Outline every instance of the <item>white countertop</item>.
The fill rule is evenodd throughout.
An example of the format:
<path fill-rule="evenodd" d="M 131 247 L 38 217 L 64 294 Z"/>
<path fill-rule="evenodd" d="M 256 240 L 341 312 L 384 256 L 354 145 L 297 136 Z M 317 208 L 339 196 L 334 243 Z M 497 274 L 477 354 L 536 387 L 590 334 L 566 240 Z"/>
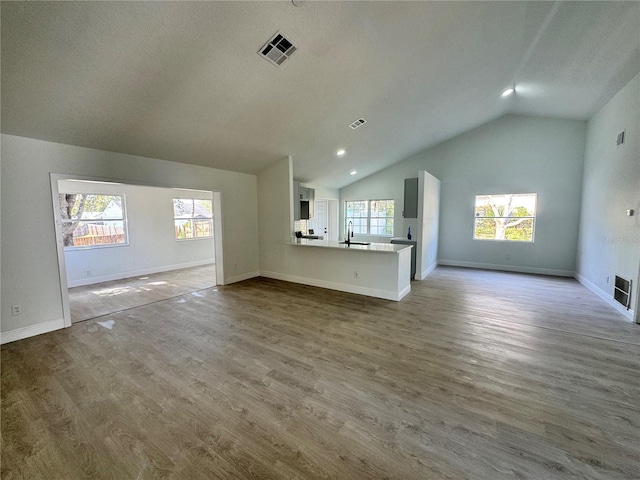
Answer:
<path fill-rule="evenodd" d="M 403 250 L 412 248 L 412 245 L 401 244 L 379 243 L 372 243 L 368 245 L 350 245 L 342 244 L 336 241 L 301 239 L 301 242 L 287 242 L 287 245 L 302 247 L 315 247 L 337 249 L 353 251 L 375 252 L 382 253 L 398 253 Z"/>

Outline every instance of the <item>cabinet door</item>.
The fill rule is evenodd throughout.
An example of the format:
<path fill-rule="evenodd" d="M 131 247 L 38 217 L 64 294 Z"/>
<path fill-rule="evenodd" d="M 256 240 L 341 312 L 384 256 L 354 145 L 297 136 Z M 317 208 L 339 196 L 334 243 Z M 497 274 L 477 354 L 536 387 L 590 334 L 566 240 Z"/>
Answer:
<path fill-rule="evenodd" d="M 418 212 L 418 178 L 411 178 L 409 179 L 405 179 L 404 190 L 404 207 L 403 216 L 406 218 L 417 218 Z"/>

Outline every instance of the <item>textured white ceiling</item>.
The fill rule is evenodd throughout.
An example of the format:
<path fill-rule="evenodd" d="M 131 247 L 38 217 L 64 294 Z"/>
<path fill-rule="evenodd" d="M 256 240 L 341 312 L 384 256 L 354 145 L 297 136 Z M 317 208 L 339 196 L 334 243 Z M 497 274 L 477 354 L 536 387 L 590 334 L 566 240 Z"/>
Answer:
<path fill-rule="evenodd" d="M 255 174 L 286 155 L 293 155 L 296 179 L 338 188 L 508 112 L 587 120 L 640 69 L 640 2 L 295 2 L 275 2 L 2 2 L 2 132 L 53 141 Z M 278 29 L 298 45 L 298 51 L 279 69 L 255 53 Z M 516 83 L 517 95 L 503 99 L 499 93 Z M 347 126 L 361 116 L 368 122 L 355 131 Z M 348 151 L 341 159 L 334 155 L 339 147 Z"/>

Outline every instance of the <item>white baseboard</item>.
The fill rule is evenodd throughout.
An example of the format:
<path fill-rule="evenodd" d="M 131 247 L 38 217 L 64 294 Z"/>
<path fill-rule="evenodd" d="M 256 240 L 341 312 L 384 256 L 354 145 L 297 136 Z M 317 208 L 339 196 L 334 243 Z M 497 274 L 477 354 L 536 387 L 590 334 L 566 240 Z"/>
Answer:
<path fill-rule="evenodd" d="M 432 264 L 425 270 L 421 273 L 420 278 L 417 278 L 417 280 L 424 280 L 429 274 L 433 272 L 438 265 L 438 262 L 435 262 Z"/>
<path fill-rule="evenodd" d="M 410 293 L 411 289 L 411 285 L 409 284 L 402 290 L 398 293 L 396 302 L 397 301 L 399 301 L 403 298 L 408 294 Z M 390 299 L 393 300 L 395 299 Z"/>
<path fill-rule="evenodd" d="M 411 291 L 411 286 L 409 285 L 399 292 L 390 291 L 375 289 L 371 288 L 316 279 L 283 274 L 275 272 L 261 271 L 260 275 L 264 277 L 296 283 L 346 292 L 390 300 L 399 301 Z"/>
<path fill-rule="evenodd" d="M 68 288 L 90 285 L 110 281 L 133 277 L 158 273 L 175 270 L 212 264 L 216 263 L 208 259 L 178 264 L 155 267 L 124 272 L 96 277 L 91 277 L 68 281 Z"/>
<path fill-rule="evenodd" d="M 490 264 L 449 260 L 442 260 L 438 259 L 438 265 L 449 266 L 453 266 L 501 271 L 547 275 L 567 277 L 574 277 L 575 272 L 563 270 L 531 267 L 494 264 Z"/>
<path fill-rule="evenodd" d="M 583 276 L 575 272 L 574 278 L 580 283 L 588 289 L 594 293 L 614 308 L 632 322 L 634 321 L 635 315 L 634 310 L 628 310 L 621 305 L 621 304 L 614 300 L 612 295 L 603 290 Z"/>
<path fill-rule="evenodd" d="M 0 333 L 0 344 L 8 343 L 34 336 L 50 332 L 56 330 L 64 328 L 64 318 L 49 321 L 36 324 L 15 329 Z"/>
<path fill-rule="evenodd" d="M 224 285 L 228 285 L 234 283 L 246 280 L 260 276 L 260 272 L 259 271 L 255 271 L 253 272 L 249 272 L 225 278 L 224 283 Z"/>

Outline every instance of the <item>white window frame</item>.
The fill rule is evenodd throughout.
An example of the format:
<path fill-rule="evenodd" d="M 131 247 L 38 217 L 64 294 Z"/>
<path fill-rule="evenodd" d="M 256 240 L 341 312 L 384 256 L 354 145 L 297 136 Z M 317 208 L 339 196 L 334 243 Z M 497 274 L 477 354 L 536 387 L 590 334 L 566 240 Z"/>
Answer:
<path fill-rule="evenodd" d="M 350 219 L 366 219 L 366 233 L 355 232 L 355 235 L 361 236 L 392 237 L 394 236 L 395 228 L 395 200 L 391 199 L 370 199 L 366 200 L 347 200 L 344 202 L 345 236 L 348 228 L 348 223 Z M 394 216 L 378 217 L 371 217 L 371 206 L 372 202 L 383 202 L 381 201 L 389 202 L 393 202 L 394 208 Z M 393 225 L 391 234 L 385 234 L 371 233 L 371 220 L 374 219 L 390 219 L 393 221 Z M 351 217 L 347 216 L 348 207 L 348 203 L 355 203 L 357 202 L 366 202 L 366 217 Z"/>
<path fill-rule="evenodd" d="M 507 242 L 523 244 L 533 244 L 535 240 L 536 222 L 538 213 L 537 211 L 538 197 L 537 193 L 501 193 L 497 194 L 482 194 L 474 196 L 474 215 L 472 235 L 473 240 L 493 242 Z M 509 223 L 509 219 L 532 219 L 532 225 L 531 240 L 502 238 L 477 238 L 477 223 L 479 219 L 493 219 L 495 218 L 505 219 Z M 529 197 L 533 196 L 533 214 L 525 216 L 515 216 L 511 215 L 512 211 L 507 212 L 506 217 L 503 211 L 501 216 L 481 216 L 476 211 L 478 200 L 483 197 L 523 197 L 525 196 Z M 513 226 L 518 226 L 517 225 L 507 225 L 506 228 Z"/>
<path fill-rule="evenodd" d="M 66 246 L 62 245 L 65 251 L 89 250 L 97 249 L 125 247 L 130 245 L 129 240 L 127 215 L 126 200 L 126 195 L 123 193 L 101 193 L 69 192 L 59 192 L 59 196 L 66 195 L 79 195 L 90 196 L 88 195 L 119 197 L 121 198 L 122 212 L 122 218 L 115 217 L 111 218 L 89 219 L 75 219 L 73 220 L 61 219 L 62 232 L 64 229 L 64 225 L 68 223 L 95 223 L 113 221 L 123 221 L 123 228 L 124 242 L 120 243 L 89 245 Z"/>
<path fill-rule="evenodd" d="M 213 199 L 204 198 L 182 197 L 174 197 L 172 200 L 172 206 L 174 214 L 173 218 L 174 232 L 174 239 L 179 242 L 187 241 L 202 240 L 213 239 L 214 235 L 213 203 Z M 204 217 L 198 217 L 194 216 L 190 217 L 175 217 L 175 201 L 180 199 L 181 201 L 190 200 L 193 202 L 198 201 L 205 201 L 211 203 L 211 217 L 206 217 L 204 218 L 211 221 L 211 234 L 206 236 L 196 236 L 184 238 L 178 238 L 175 226 L 177 220 L 183 221 L 185 220 L 189 220 L 193 222 L 198 221 L 202 221 Z"/>

